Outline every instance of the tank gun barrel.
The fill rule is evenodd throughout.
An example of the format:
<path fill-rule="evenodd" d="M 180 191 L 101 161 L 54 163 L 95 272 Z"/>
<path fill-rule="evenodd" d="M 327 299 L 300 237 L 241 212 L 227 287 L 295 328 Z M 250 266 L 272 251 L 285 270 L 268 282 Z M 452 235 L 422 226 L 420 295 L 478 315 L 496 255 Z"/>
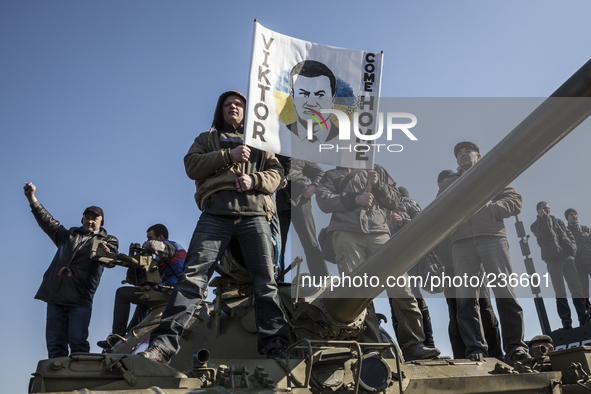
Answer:
<path fill-rule="evenodd" d="M 387 276 L 400 276 L 426 253 L 434 248 L 462 223 L 468 219 L 506 186 L 515 179 L 588 117 L 591 113 L 591 60 L 589 60 L 548 98 L 541 104 L 487 154 L 398 233 L 379 250 L 353 271 L 350 276 L 379 276 L 382 284 Z M 378 287 L 338 287 L 332 290 L 327 289 L 323 295 L 327 310 L 335 319 L 344 322 L 353 321 L 384 288 Z"/>

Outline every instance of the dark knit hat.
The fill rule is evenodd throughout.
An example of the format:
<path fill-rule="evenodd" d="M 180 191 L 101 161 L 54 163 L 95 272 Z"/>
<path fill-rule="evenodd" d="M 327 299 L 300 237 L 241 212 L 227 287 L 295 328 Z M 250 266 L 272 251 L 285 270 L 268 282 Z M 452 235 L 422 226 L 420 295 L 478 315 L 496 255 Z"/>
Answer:
<path fill-rule="evenodd" d="M 480 153 L 480 150 L 477 144 L 474 143 L 469 141 L 462 141 L 457 144 L 454 148 L 454 157 L 456 157 L 457 159 L 458 152 L 461 148 L 465 148 L 467 147 L 479 153 Z"/>
<path fill-rule="evenodd" d="M 437 178 L 437 180 L 438 184 L 443 182 L 443 181 L 451 176 L 455 173 L 453 170 L 444 170 L 440 172 Z"/>
<path fill-rule="evenodd" d="M 571 213 L 573 213 L 573 212 L 578 214 L 576 210 L 572 208 L 570 208 L 566 210 L 564 214 L 567 221 L 568 221 L 568 218 Z"/>

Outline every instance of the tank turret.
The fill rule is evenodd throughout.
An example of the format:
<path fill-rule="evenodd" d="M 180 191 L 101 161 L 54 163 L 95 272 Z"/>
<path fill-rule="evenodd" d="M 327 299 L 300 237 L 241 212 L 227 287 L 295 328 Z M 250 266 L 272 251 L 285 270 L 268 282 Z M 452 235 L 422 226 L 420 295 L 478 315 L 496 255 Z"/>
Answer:
<path fill-rule="evenodd" d="M 181 350 L 167 366 L 134 355 L 146 347 L 150 332 L 155 327 L 166 304 L 167 292 L 158 293 L 151 288 L 159 283 L 150 254 L 133 244 L 128 255 L 112 255 L 96 251 L 95 259 L 128 267 L 127 282 L 144 286 L 153 306 L 151 314 L 110 350 L 102 354 L 73 354 L 68 357 L 40 361 L 29 388 L 31 393 L 80 391 L 86 393 L 130 394 L 152 392 L 158 393 L 255 392 L 358 392 L 419 393 L 450 391 L 455 393 L 496 392 L 544 393 L 585 392 L 591 388 L 589 381 L 591 348 L 583 347 L 547 355 L 538 349 L 533 364 L 512 366 L 491 358 L 474 357 L 468 360 L 440 359 L 404 362 L 394 342 L 378 329 L 378 319 L 366 308 L 382 289 L 373 287 L 314 288 L 298 286 L 293 293 L 291 284 L 280 284 L 280 296 L 294 335 L 287 359 L 267 359 L 257 353 L 253 298 L 250 285 L 240 270 L 240 262 L 230 248 L 218 270 L 220 275 L 211 282 L 216 298 L 211 302 L 203 302 L 195 312 L 181 339 Z M 591 114 L 591 61 L 586 64 L 484 157 L 375 254 L 352 272 L 350 276 L 395 276 L 403 273 L 482 206 Z"/>

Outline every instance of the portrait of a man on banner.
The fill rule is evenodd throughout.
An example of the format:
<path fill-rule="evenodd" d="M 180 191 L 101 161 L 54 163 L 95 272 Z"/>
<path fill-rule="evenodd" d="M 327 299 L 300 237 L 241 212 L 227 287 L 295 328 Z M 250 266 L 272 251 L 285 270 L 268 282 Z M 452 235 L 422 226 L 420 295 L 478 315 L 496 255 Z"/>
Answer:
<path fill-rule="evenodd" d="M 324 143 L 333 139 L 338 136 L 338 126 L 328 116 L 325 120 L 320 112 L 323 108 L 333 109 L 336 92 L 336 78 L 332 71 L 324 64 L 313 60 L 305 60 L 295 65 L 290 71 L 290 89 L 292 104 L 297 115 L 297 120 L 287 126 L 291 132 L 303 140 Z M 308 121 L 312 121 L 313 136 L 309 139 L 308 132 Z"/>
<path fill-rule="evenodd" d="M 249 88 L 249 99 L 245 143 L 258 148 L 284 155 L 319 163 L 364 168 L 374 161 L 367 157 L 359 159 L 360 154 L 352 149 L 336 149 L 336 145 L 355 144 L 355 136 L 350 131 L 355 112 L 359 112 L 360 97 L 378 97 L 381 74 L 381 55 L 367 52 L 325 46 L 307 42 L 282 35 L 264 28 L 257 23 L 255 29 Z M 339 127 L 340 122 L 346 122 L 348 131 L 345 142 Z M 371 74 L 367 72 L 368 58 L 371 62 Z"/>

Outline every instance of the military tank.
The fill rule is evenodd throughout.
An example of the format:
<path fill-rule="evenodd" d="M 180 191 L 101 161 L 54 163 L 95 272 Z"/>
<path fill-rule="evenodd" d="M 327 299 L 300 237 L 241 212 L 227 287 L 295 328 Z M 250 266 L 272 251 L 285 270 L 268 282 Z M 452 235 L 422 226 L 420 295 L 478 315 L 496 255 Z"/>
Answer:
<path fill-rule="evenodd" d="M 181 350 L 167 366 L 136 355 L 146 347 L 150 332 L 157 324 L 168 299 L 167 288 L 160 292 L 153 289 L 160 281 L 156 267 L 149 252 L 134 244 L 128 254 L 108 254 L 94 247 L 93 258 L 105 263 L 128 267 L 127 282 L 143 287 L 146 302 L 152 307 L 151 313 L 122 340 L 104 354 L 73 354 L 68 357 L 40 361 L 29 385 L 29 393 L 99 393 L 122 394 L 157 393 L 246 393 L 279 392 L 312 393 L 343 392 L 431 393 L 449 391 L 457 393 L 574 393 L 591 391 L 590 373 L 591 347 L 580 347 L 547 353 L 543 347 L 534 348 L 534 359 L 528 364 L 517 363 L 510 365 L 493 358 L 450 359 L 445 357 L 429 360 L 406 362 L 392 339 L 380 329 L 378 319 L 368 306 L 382 289 L 369 287 L 316 288 L 299 286 L 302 275 L 295 274 L 295 284 L 279 284 L 283 307 L 292 327 L 293 337 L 286 359 L 267 359 L 257 354 L 252 290 L 236 252 L 230 247 L 218 268 L 219 275 L 209 285 L 214 288 L 215 298 L 212 302 L 203 302 L 195 312 L 181 339 Z M 352 272 L 350 276 L 400 275 L 532 164 L 591 114 L 591 61 L 589 61 L 484 157 L 376 253 Z M 296 259 L 288 269 L 298 269 L 300 260 Z"/>

